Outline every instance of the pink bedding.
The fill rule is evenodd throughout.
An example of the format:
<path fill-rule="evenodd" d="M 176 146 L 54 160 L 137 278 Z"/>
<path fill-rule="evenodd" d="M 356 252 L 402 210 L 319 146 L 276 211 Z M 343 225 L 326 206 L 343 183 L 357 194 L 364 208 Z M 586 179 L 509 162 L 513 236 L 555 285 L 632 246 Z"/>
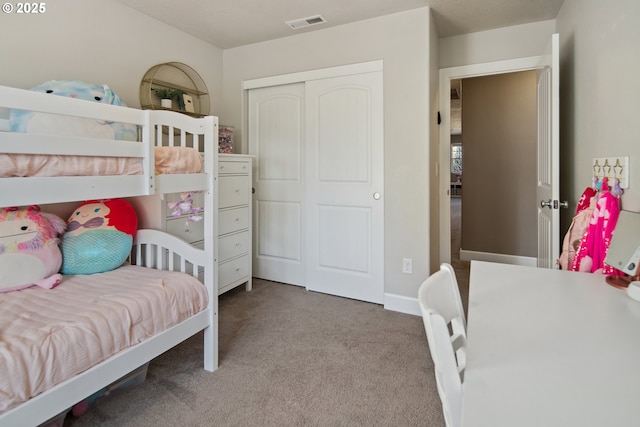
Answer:
<path fill-rule="evenodd" d="M 0 294 L 0 413 L 5 411 L 125 349 L 177 324 L 206 308 L 208 299 L 204 285 L 194 278 L 185 274 L 128 265 L 106 273 L 83 276 L 65 276 L 62 283 L 51 291 L 36 287 Z"/>
<path fill-rule="evenodd" d="M 25 154 L 12 154 L 0 153 L 0 177 L 42 177 L 65 176 L 97 176 L 120 175 L 137 175 L 143 173 L 142 160 L 135 158 L 120 158 L 77 156 Z M 201 173 L 202 169 L 202 163 L 200 154 L 196 149 L 187 147 L 155 147 L 155 174 Z"/>

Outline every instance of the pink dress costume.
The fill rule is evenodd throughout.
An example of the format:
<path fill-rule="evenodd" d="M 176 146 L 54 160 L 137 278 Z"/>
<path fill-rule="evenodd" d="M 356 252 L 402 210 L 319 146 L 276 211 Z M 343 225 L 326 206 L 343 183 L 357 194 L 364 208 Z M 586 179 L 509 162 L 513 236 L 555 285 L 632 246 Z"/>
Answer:
<path fill-rule="evenodd" d="M 618 198 L 609 191 L 608 182 L 606 176 L 602 181 L 601 191 L 597 198 L 596 204 L 588 228 L 581 241 L 571 266 L 571 270 L 575 271 L 590 272 L 600 272 L 612 275 L 623 275 L 623 273 L 616 269 L 605 264 L 604 261 L 620 212 L 620 203 Z"/>

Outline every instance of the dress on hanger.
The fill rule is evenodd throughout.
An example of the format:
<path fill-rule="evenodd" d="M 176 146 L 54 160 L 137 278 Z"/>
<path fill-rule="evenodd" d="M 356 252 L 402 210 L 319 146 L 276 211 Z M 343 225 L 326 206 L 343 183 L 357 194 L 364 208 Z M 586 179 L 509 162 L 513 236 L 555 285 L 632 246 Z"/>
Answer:
<path fill-rule="evenodd" d="M 602 180 L 600 191 L 597 197 L 594 210 L 588 228 L 581 241 L 571 266 L 571 270 L 575 271 L 590 272 L 600 272 L 612 275 L 623 275 L 624 273 L 604 263 L 604 261 L 620 212 L 620 199 L 609 191 L 608 180 L 605 176 Z"/>

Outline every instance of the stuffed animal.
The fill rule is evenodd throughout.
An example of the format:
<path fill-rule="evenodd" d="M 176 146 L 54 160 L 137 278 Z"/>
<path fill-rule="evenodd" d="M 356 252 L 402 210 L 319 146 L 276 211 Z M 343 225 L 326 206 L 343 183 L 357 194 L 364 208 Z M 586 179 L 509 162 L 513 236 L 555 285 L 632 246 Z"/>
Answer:
<path fill-rule="evenodd" d="M 131 204 L 123 199 L 112 199 L 100 201 L 87 201 L 80 205 L 68 219 L 67 230 L 62 239 L 62 250 L 63 260 L 61 272 L 65 274 L 93 274 L 112 270 L 122 265 L 130 253 L 134 235 L 137 229 L 137 216 Z"/>
<path fill-rule="evenodd" d="M 11 131 L 26 133 L 42 133 L 52 135 L 73 136 L 138 141 L 138 136 L 137 126 L 130 124 L 108 122 L 92 119 L 20 110 L 11 110 L 10 115 Z M 53 80 L 41 84 L 31 89 L 33 91 L 101 103 L 122 106 L 127 106 L 107 85 L 98 85 L 76 80 Z"/>
<path fill-rule="evenodd" d="M 61 282 L 61 276 L 58 272 L 62 261 L 62 257 L 58 244 L 58 236 L 64 232 L 66 224 L 62 219 L 53 214 L 40 212 L 40 207 L 33 205 L 26 209 L 6 208 L 0 212 L 0 292 L 6 292 L 25 288 L 35 285 L 48 289 L 55 287 Z"/>

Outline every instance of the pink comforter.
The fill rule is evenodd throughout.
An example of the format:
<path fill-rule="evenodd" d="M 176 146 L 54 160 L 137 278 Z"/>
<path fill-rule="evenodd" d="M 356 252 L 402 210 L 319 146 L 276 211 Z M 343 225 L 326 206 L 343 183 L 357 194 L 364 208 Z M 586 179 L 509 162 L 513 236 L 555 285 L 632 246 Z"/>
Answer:
<path fill-rule="evenodd" d="M 134 266 L 124 266 L 110 272 L 83 276 L 65 276 L 59 286 L 51 290 L 34 287 L 14 292 L 0 293 L 0 413 L 5 411 L 125 349 L 175 325 L 206 308 L 208 299 L 204 285 L 193 277 L 185 274 Z"/>

